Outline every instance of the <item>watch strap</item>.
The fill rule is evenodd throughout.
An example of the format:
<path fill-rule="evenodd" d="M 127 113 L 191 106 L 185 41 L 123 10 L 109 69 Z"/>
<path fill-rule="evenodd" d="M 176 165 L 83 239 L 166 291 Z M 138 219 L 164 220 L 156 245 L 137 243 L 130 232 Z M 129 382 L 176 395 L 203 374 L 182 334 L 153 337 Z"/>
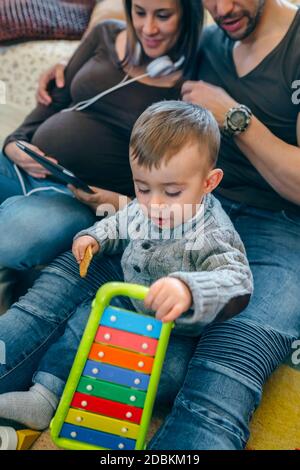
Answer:
<path fill-rule="evenodd" d="M 241 105 L 234 107 L 230 108 L 228 112 L 226 114 L 224 123 L 223 128 L 223 133 L 228 136 L 233 136 L 241 134 L 243 132 L 245 132 L 249 125 L 251 121 L 252 115 L 253 115 L 250 109 L 245 105 L 241 104 Z M 244 113 L 245 117 L 245 123 L 243 127 L 239 127 L 234 125 L 231 121 L 231 117 L 234 112 L 236 112 L 237 111 L 241 111 Z"/>

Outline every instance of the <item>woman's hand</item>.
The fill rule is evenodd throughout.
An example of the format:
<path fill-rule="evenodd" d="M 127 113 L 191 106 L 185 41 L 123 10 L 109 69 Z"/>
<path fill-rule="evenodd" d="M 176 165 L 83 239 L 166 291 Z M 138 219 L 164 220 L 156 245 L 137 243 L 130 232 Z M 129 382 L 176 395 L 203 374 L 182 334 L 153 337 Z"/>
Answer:
<path fill-rule="evenodd" d="M 42 166 L 20 149 L 19 149 L 14 141 L 5 146 L 4 153 L 15 163 L 27 173 L 32 177 L 40 179 L 44 179 L 51 174 L 49 171 Z M 44 152 L 43 152 L 37 147 L 27 142 L 21 142 L 25 145 L 40 155 L 45 156 Z M 50 157 L 46 157 L 50 162 L 59 163 L 54 158 Z"/>
<path fill-rule="evenodd" d="M 144 302 L 146 307 L 152 310 L 156 311 L 156 318 L 160 320 L 164 323 L 176 320 L 179 316 L 190 308 L 192 304 L 192 295 L 190 289 L 185 283 L 178 279 L 170 277 L 166 277 L 158 280 L 153 284 L 151 286 L 148 294 Z"/>
<path fill-rule="evenodd" d="M 121 209 L 127 205 L 131 201 L 128 197 L 115 192 L 91 186 L 91 189 L 95 192 L 92 194 L 86 193 L 86 192 L 71 185 L 68 186 L 68 187 L 79 201 L 87 205 L 99 216 L 104 216 L 106 212 L 110 215 Z"/>
<path fill-rule="evenodd" d="M 97 254 L 99 252 L 100 248 L 99 244 L 98 243 L 93 237 L 89 236 L 82 236 L 78 238 L 73 242 L 72 251 L 74 256 L 78 263 L 81 263 L 84 257 L 86 250 L 89 246 L 91 246 L 93 255 Z"/>
<path fill-rule="evenodd" d="M 48 106 L 52 103 L 52 99 L 47 90 L 48 85 L 51 80 L 55 79 L 56 85 L 58 88 L 62 88 L 65 86 L 65 82 L 64 73 L 67 62 L 62 62 L 55 65 L 46 71 L 41 75 L 39 79 L 38 88 L 36 96 L 38 102 L 43 105 Z"/>

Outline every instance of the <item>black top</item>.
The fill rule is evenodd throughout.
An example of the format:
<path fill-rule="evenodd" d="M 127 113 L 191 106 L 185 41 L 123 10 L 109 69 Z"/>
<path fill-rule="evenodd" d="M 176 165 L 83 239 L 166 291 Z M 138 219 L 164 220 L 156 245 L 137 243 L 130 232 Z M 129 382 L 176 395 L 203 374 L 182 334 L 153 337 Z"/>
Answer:
<path fill-rule="evenodd" d="M 300 10 L 299 10 L 288 32 L 278 46 L 273 49 L 252 71 L 240 78 L 237 74 L 233 58 L 234 41 L 227 37 L 223 31 L 216 26 L 209 27 L 204 31 L 198 67 L 198 78 L 225 89 L 237 102 L 247 105 L 258 119 L 277 137 L 289 144 L 297 146 L 296 126 L 300 105 L 293 104 L 292 96 L 295 91 L 292 87 L 293 82 L 300 79 Z M 216 192 L 233 200 L 246 203 L 255 207 L 274 211 L 287 210 L 300 213 L 300 207 L 284 199 L 277 193 L 273 189 L 259 173 L 237 146 L 232 138 L 223 137 L 219 159 L 219 165 L 224 171 L 225 175 L 220 187 Z"/>
<path fill-rule="evenodd" d="M 150 105 L 161 100 L 180 99 L 180 89 L 156 87 L 137 82 L 113 92 L 83 111 L 59 112 L 64 108 L 70 107 L 79 102 L 88 99 L 120 82 L 126 75 L 120 66 L 115 47 L 116 36 L 126 27 L 123 22 L 110 20 L 97 25 L 75 53 L 65 71 L 66 85 L 63 89 L 58 89 L 52 82 L 50 91 L 54 102 L 49 106 L 38 105 L 19 128 L 6 139 L 4 145 L 17 139 L 30 142 L 57 159 L 59 163 L 73 172 L 88 184 L 124 193 L 130 196 L 134 194 L 128 155 L 130 136 L 134 123 L 141 113 Z"/>

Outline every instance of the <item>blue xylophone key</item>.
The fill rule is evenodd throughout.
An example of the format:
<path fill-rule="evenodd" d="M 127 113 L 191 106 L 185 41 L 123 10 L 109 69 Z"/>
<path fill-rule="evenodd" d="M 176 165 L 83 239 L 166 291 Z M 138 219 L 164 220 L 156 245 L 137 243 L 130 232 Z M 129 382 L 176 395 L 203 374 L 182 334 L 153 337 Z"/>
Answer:
<path fill-rule="evenodd" d="M 88 360 L 82 375 L 96 378 L 100 380 L 135 388 L 139 390 L 147 390 L 149 384 L 150 376 L 146 374 L 144 374 L 130 370 L 101 363 L 94 361 Z"/>
<path fill-rule="evenodd" d="M 108 327 L 115 328 L 129 332 L 138 334 L 146 336 L 153 338 L 159 338 L 162 326 L 162 323 L 154 318 L 114 307 L 109 306 L 105 310 L 102 316 L 100 324 Z"/>
<path fill-rule="evenodd" d="M 136 442 L 135 440 L 126 438 L 112 434 L 105 433 L 91 429 L 64 423 L 60 433 L 60 437 L 71 439 L 75 441 L 97 446 L 105 449 L 114 450 L 134 450 Z"/>

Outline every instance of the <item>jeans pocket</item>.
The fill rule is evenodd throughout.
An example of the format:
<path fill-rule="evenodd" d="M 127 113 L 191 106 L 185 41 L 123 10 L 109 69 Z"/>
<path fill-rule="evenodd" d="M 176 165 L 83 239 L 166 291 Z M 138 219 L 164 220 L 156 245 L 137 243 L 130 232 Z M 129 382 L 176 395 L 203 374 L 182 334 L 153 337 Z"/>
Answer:
<path fill-rule="evenodd" d="M 291 213 L 286 211 L 287 210 L 282 210 L 280 213 L 281 216 L 285 221 L 295 225 L 300 228 L 300 215 L 292 214 Z"/>

